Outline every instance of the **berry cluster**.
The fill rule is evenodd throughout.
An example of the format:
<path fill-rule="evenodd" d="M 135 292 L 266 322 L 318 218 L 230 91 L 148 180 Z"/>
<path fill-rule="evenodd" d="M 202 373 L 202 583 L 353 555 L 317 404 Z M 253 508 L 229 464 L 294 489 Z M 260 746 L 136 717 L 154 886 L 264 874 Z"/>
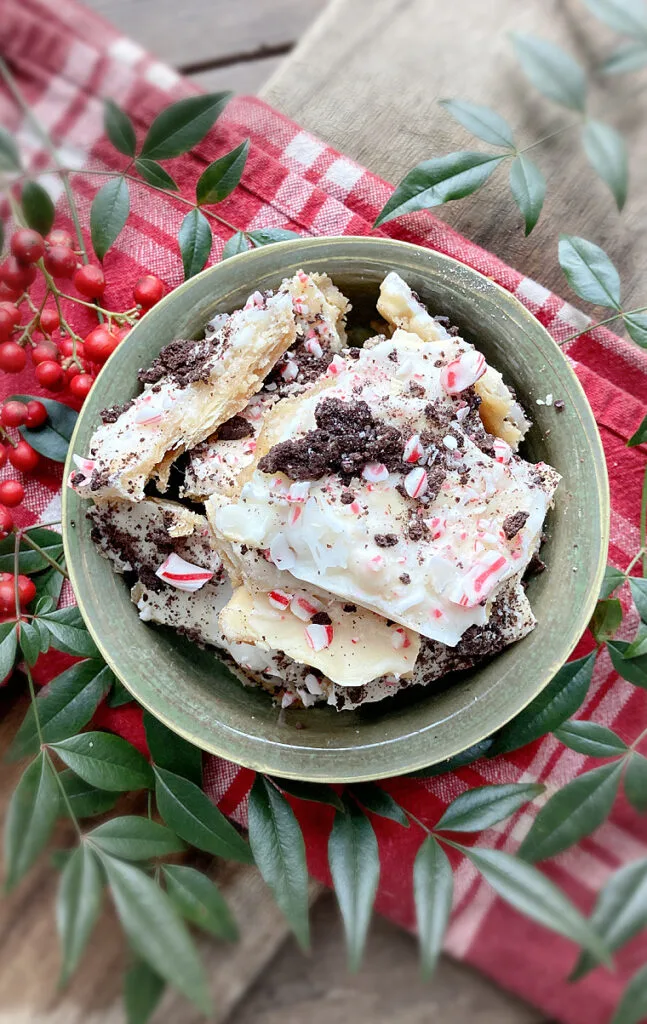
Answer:
<path fill-rule="evenodd" d="M 12 573 L 0 572 L 0 613 L 9 613 L 15 611 L 16 587 L 15 578 Z M 34 583 L 28 576 L 18 575 L 17 580 L 18 603 L 22 610 L 35 598 L 37 591 Z"/>

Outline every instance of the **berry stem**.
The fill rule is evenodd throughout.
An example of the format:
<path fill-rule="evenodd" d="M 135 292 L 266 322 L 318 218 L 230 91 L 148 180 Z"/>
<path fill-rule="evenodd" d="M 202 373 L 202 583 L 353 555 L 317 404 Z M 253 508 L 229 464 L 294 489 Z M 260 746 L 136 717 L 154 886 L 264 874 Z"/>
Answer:
<path fill-rule="evenodd" d="M 139 309 L 136 305 L 127 310 L 119 312 L 112 311 L 98 305 L 98 304 L 86 301 L 75 296 L 70 295 L 59 290 L 59 298 L 84 306 L 96 312 L 101 312 L 109 320 L 113 319 L 118 322 L 122 321 L 131 324 L 136 321 Z"/>
<path fill-rule="evenodd" d="M 16 620 L 18 624 L 21 619 L 21 612 L 19 594 L 19 583 L 18 579 L 19 575 L 20 534 L 17 530 L 14 540 L 13 568 L 14 570 L 14 590 L 15 610 Z M 40 739 L 40 731 L 39 736 Z"/>
<path fill-rule="evenodd" d="M 69 335 L 72 340 L 73 349 L 72 356 L 72 360 L 80 370 L 84 369 L 76 353 L 76 349 L 77 343 L 83 340 L 73 329 L 65 317 L 61 305 L 60 298 L 65 297 L 56 284 L 54 280 L 45 267 L 43 259 L 39 259 L 38 263 L 47 284 L 47 293 L 52 295 L 58 312 L 61 330 Z"/>
<path fill-rule="evenodd" d="M 603 320 L 594 323 L 590 323 L 584 330 L 578 331 L 570 335 L 566 338 L 562 340 L 559 344 L 561 346 L 569 342 L 602 326 L 609 324 L 622 317 L 642 313 L 647 311 L 647 305 L 630 310 L 620 310 L 613 315 Z"/>
<path fill-rule="evenodd" d="M 22 531 L 18 531 L 18 535 L 29 547 L 38 552 L 41 556 L 51 567 L 56 569 L 65 579 L 69 579 L 69 575 L 66 570 L 61 565 L 48 555 L 46 551 L 26 534 Z"/>
<path fill-rule="evenodd" d="M 0 439 L 5 442 L 9 443 L 14 448 L 17 446 L 17 442 L 11 436 L 1 425 L 0 428 Z"/>

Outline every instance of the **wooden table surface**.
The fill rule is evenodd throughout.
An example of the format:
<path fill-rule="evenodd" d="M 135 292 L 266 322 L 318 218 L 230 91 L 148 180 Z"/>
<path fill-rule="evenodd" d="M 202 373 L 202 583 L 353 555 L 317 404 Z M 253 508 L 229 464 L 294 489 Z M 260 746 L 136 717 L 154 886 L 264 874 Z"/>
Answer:
<path fill-rule="evenodd" d="M 614 37 L 587 15 L 580 0 L 398 0 L 232 0 L 184 0 L 179 18 L 177 0 L 86 0 L 133 38 L 207 89 L 227 88 L 261 95 L 300 124 L 394 182 L 418 161 L 461 148 L 480 148 L 437 104 L 439 97 L 455 96 L 495 106 L 529 143 L 560 126 L 568 116 L 541 98 L 523 81 L 511 55 L 508 31 L 530 30 L 567 46 L 591 67 Z M 216 1019 L 245 1024 L 344 1024 L 349 1018 L 368 1024 L 548 1024 L 542 1015 L 499 990 L 467 968 L 444 958 L 432 985 L 423 985 L 418 976 L 415 941 L 385 921 L 375 921 L 362 974 L 351 978 L 345 971 L 341 931 L 332 899 L 314 885 L 314 954 L 306 959 L 297 951 L 254 869 L 216 864 L 213 869 L 242 926 L 242 942 L 232 949 L 205 938 L 202 944 L 218 1009 Z M 619 266 L 628 301 L 647 302 L 647 121 L 643 115 L 647 72 L 593 87 L 593 109 L 627 133 L 631 148 L 632 194 L 621 218 L 606 191 L 588 169 L 573 133 L 566 133 L 535 154 L 550 182 L 543 220 L 528 241 L 523 238 L 517 213 L 501 180 L 490 183 L 485 194 L 444 207 L 438 214 L 462 232 L 550 287 L 566 293 L 555 255 L 559 230 L 582 234 L 605 247 Z M 53 920 L 54 874 L 45 858 L 11 897 L 0 902 L 0 1024 L 120 1024 L 121 937 L 108 910 L 77 978 L 63 995 L 54 988 L 59 964 Z M 0 693 L 0 748 L 6 745 L 24 712 L 25 700 L 7 688 Z M 154 1019 L 157 1024 L 196 1024 L 200 1018 L 180 998 L 168 993 Z M 0 774 L 0 815 L 16 780 L 15 765 Z"/>

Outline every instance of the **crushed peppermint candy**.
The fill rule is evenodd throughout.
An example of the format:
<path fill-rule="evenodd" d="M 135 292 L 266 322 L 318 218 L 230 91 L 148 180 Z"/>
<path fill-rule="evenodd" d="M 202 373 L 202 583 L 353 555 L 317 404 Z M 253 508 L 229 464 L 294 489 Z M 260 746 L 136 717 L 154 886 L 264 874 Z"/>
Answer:
<path fill-rule="evenodd" d="M 428 479 L 426 469 L 419 467 L 410 471 L 404 478 L 404 487 L 407 494 L 412 498 L 418 498 L 425 493 L 428 487 Z"/>
<path fill-rule="evenodd" d="M 331 645 L 333 638 L 333 625 L 311 624 L 304 629 L 307 644 L 314 652 L 318 652 L 327 648 Z"/>
<path fill-rule="evenodd" d="M 279 610 L 286 610 L 289 608 L 293 595 L 281 590 L 274 590 L 269 592 L 268 597 L 268 601 L 271 606 Z"/>
<path fill-rule="evenodd" d="M 326 375 L 334 376 L 339 374 L 346 370 L 346 363 L 340 356 L 336 354 L 326 370 Z"/>
<path fill-rule="evenodd" d="M 414 463 L 419 461 L 425 453 L 425 450 L 421 443 L 419 434 L 413 434 L 408 440 L 405 445 L 403 453 L 403 461 L 407 463 Z"/>
<path fill-rule="evenodd" d="M 293 614 L 302 621 L 309 621 L 314 615 L 323 610 L 323 604 L 313 597 L 307 598 L 303 596 L 292 597 L 290 605 L 290 609 Z"/>
<path fill-rule="evenodd" d="M 309 672 L 304 679 L 304 683 L 307 689 L 310 694 L 319 695 L 323 694 L 324 692 L 319 681 L 315 675 Z"/>
<path fill-rule="evenodd" d="M 323 349 L 316 337 L 308 338 L 304 344 L 304 347 L 307 352 L 317 358 L 321 358 L 323 355 Z"/>
<path fill-rule="evenodd" d="M 411 644 L 411 641 L 405 629 L 401 627 L 394 628 L 391 633 L 391 639 L 392 647 L 396 650 L 408 648 Z"/>
<path fill-rule="evenodd" d="M 295 553 L 290 546 L 286 538 L 283 534 L 279 533 L 274 537 L 270 543 L 269 552 L 269 560 L 273 562 L 279 569 L 288 570 L 293 568 L 296 563 L 296 557 Z"/>
<path fill-rule="evenodd" d="M 496 462 L 503 464 L 509 462 L 512 456 L 512 450 L 506 441 L 500 438 L 495 438 L 493 444 L 494 458 Z"/>
<path fill-rule="evenodd" d="M 383 463 L 367 463 L 362 471 L 363 478 L 369 482 L 376 483 L 387 480 L 389 476 L 389 472 L 387 468 Z"/>
<path fill-rule="evenodd" d="M 454 451 L 458 448 L 458 442 L 456 438 L 452 435 L 448 435 L 443 438 L 443 445 L 448 449 Z"/>
<path fill-rule="evenodd" d="M 477 561 L 463 578 L 457 588 L 453 588 L 453 593 L 449 595 L 451 600 L 462 607 L 474 607 L 487 598 L 506 572 L 509 564 L 505 556 L 494 550 L 488 550 L 479 561 Z"/>
<path fill-rule="evenodd" d="M 88 483 L 96 465 L 96 461 L 91 459 L 84 458 L 74 454 L 72 458 L 77 470 L 70 473 L 67 482 L 67 486 L 76 491 L 77 485 L 85 485 Z M 76 479 L 76 483 L 72 483 L 73 479 L 78 478 L 79 474 L 83 477 L 81 480 Z"/>
<path fill-rule="evenodd" d="M 290 486 L 285 496 L 286 500 L 291 503 L 304 503 L 307 499 L 309 494 L 310 484 L 308 481 L 295 481 Z"/>
<path fill-rule="evenodd" d="M 292 382 L 299 376 L 299 368 L 297 363 L 292 360 L 288 360 L 280 370 L 280 375 L 285 382 Z"/>
<path fill-rule="evenodd" d="M 155 572 L 157 577 L 178 589 L 189 592 L 194 592 L 200 589 L 206 583 L 213 578 L 214 573 L 184 559 L 172 552 Z"/>
<path fill-rule="evenodd" d="M 441 385 L 447 394 L 457 394 L 476 383 L 487 370 L 487 366 L 484 356 L 474 349 L 467 351 L 441 369 L 440 379 Z"/>

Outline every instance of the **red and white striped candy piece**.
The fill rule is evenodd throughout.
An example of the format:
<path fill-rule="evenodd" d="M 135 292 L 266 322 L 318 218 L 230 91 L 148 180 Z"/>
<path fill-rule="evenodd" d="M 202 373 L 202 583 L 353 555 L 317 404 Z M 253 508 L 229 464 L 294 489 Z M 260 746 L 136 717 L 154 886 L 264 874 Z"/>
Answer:
<path fill-rule="evenodd" d="M 304 344 L 304 347 L 307 352 L 317 358 L 321 358 L 323 354 L 322 346 L 315 336 L 306 340 Z"/>
<path fill-rule="evenodd" d="M 450 600 L 463 607 L 474 607 L 488 597 L 505 573 L 508 567 L 508 561 L 505 556 L 494 550 L 489 550 L 473 566 L 463 578 L 460 584 L 460 593 L 454 592 L 454 596 L 450 596 Z"/>
<path fill-rule="evenodd" d="M 268 602 L 273 608 L 284 611 L 289 608 L 292 597 L 293 596 L 281 590 L 274 590 L 268 593 Z"/>
<path fill-rule="evenodd" d="M 436 516 L 424 521 L 431 533 L 431 540 L 438 540 L 445 532 L 447 525 L 447 520 L 440 517 Z"/>
<path fill-rule="evenodd" d="M 172 552 L 156 571 L 154 575 L 178 589 L 189 592 L 194 592 L 200 589 L 206 583 L 213 578 L 214 573 L 184 559 Z"/>
<path fill-rule="evenodd" d="M 265 302 L 263 294 L 257 290 L 248 298 L 243 308 L 247 310 L 254 308 L 264 308 Z"/>
<path fill-rule="evenodd" d="M 279 533 L 274 537 L 270 543 L 269 552 L 269 560 L 273 562 L 279 569 L 288 570 L 292 569 L 296 563 L 296 556 L 289 544 L 284 534 Z"/>
<path fill-rule="evenodd" d="M 289 527 L 295 527 L 300 519 L 303 513 L 303 506 L 299 504 L 294 504 L 291 508 L 289 512 L 287 522 Z"/>
<path fill-rule="evenodd" d="M 306 597 L 301 595 L 293 597 L 290 604 L 290 608 L 293 614 L 302 621 L 309 621 L 314 615 L 323 610 L 324 605 L 312 596 Z"/>
<path fill-rule="evenodd" d="M 408 463 L 416 463 L 422 458 L 425 453 L 424 447 L 422 445 L 418 434 L 413 434 L 408 440 L 405 445 L 403 455 L 403 460 Z"/>
<path fill-rule="evenodd" d="M 310 484 L 308 481 L 295 481 L 290 486 L 285 496 L 286 500 L 291 503 L 303 504 L 307 499 L 309 494 Z"/>
<path fill-rule="evenodd" d="M 72 458 L 77 468 L 77 472 L 73 471 L 68 478 L 67 485 L 74 491 L 78 485 L 86 484 L 94 471 L 96 464 L 95 460 L 84 458 L 74 454 Z M 72 484 L 72 477 L 78 477 L 79 473 L 82 474 L 83 479 L 76 482 L 76 484 Z"/>
<path fill-rule="evenodd" d="M 326 370 L 326 374 L 332 376 L 338 375 L 346 370 L 346 363 L 340 356 L 336 354 Z"/>
<path fill-rule="evenodd" d="M 401 627 L 397 627 L 391 631 L 391 639 L 392 647 L 396 650 L 405 649 L 411 646 L 411 641 L 405 629 Z"/>
<path fill-rule="evenodd" d="M 496 462 L 504 464 L 509 462 L 512 456 L 512 449 L 503 439 L 496 437 L 493 443 L 494 458 Z"/>
<path fill-rule="evenodd" d="M 372 462 L 365 465 L 362 474 L 364 479 L 371 483 L 377 483 L 387 480 L 389 476 L 389 472 L 385 464 Z"/>
<path fill-rule="evenodd" d="M 299 373 L 299 368 L 297 363 L 292 360 L 288 360 L 280 370 L 280 374 L 283 380 L 288 383 L 294 381 L 297 377 Z"/>
<path fill-rule="evenodd" d="M 442 368 L 440 376 L 441 385 L 447 394 L 458 394 L 476 382 L 486 372 L 487 366 L 484 356 L 473 348 L 466 352 Z"/>
<path fill-rule="evenodd" d="M 314 652 L 318 652 L 327 648 L 331 645 L 333 638 L 333 625 L 311 624 L 304 629 L 307 644 Z"/>
<path fill-rule="evenodd" d="M 428 485 L 428 479 L 426 470 L 422 467 L 417 467 L 409 472 L 404 479 L 404 487 L 407 494 L 412 498 L 417 498 L 423 495 L 427 491 Z"/>
<path fill-rule="evenodd" d="M 143 426 L 151 426 L 160 423 L 164 415 L 173 404 L 174 400 L 169 395 L 165 395 L 161 392 L 154 392 L 149 390 L 136 400 L 133 416 L 133 421 L 137 424 Z"/>

